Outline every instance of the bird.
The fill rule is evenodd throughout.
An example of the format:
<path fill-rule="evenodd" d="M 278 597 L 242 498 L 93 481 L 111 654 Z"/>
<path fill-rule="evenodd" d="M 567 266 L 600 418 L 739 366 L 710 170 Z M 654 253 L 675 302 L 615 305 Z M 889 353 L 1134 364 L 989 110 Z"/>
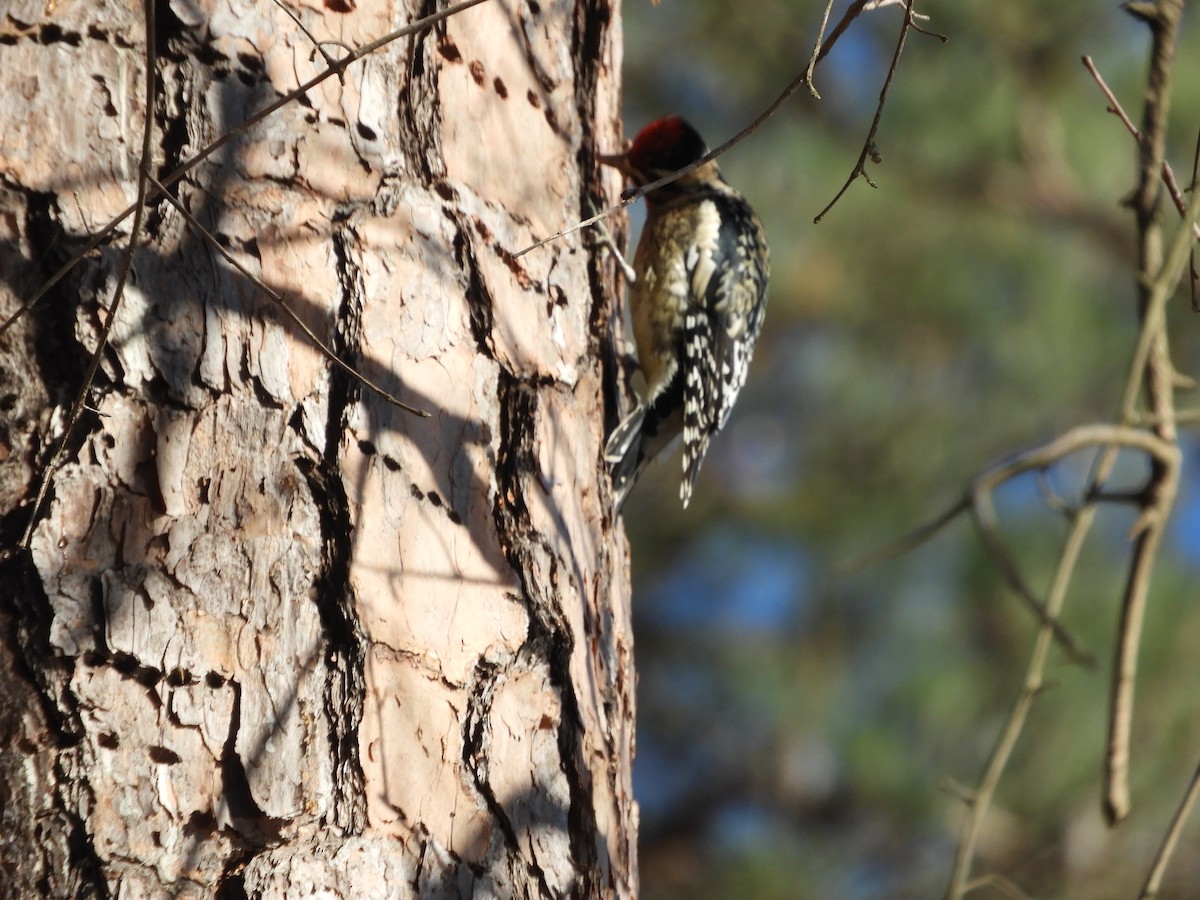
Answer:
<path fill-rule="evenodd" d="M 769 270 L 769 250 L 763 223 L 745 198 L 724 179 L 714 159 L 645 194 L 647 216 L 634 256 L 629 303 L 639 363 L 645 379 L 644 396 L 608 437 L 603 455 L 611 470 L 615 509 L 619 510 L 648 463 L 667 451 L 679 434 L 683 436 L 681 502 L 686 509 L 711 438 L 723 428 L 742 387 L 764 318 Z M 677 114 L 653 120 L 639 131 L 625 153 L 597 156 L 600 162 L 618 169 L 639 188 L 701 160 L 710 150 L 695 128 Z"/>

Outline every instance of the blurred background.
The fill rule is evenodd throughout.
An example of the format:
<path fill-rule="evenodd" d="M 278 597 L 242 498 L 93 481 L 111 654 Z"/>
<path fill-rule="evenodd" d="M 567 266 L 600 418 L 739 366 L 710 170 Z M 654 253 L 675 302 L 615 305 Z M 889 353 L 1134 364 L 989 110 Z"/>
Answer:
<path fill-rule="evenodd" d="M 1140 120 L 1149 38 L 1115 3 L 923 1 L 918 8 L 948 43 L 911 32 L 876 139 L 883 163 L 868 168 L 879 189 L 859 180 L 819 225 L 812 221 L 849 175 L 866 136 L 904 13 L 893 7 L 861 17 L 817 71 L 818 102 L 802 90 L 765 127 L 720 160 L 725 174 L 759 208 L 771 239 L 773 269 L 767 322 L 748 382 L 726 432 L 714 442 L 689 511 L 678 508 L 678 457 L 645 476 L 624 510 L 633 554 L 639 714 L 636 787 L 642 809 L 642 898 L 939 898 L 946 887 L 964 807 L 953 786 L 973 787 L 1023 681 L 1037 624 L 1003 579 L 964 518 L 915 551 L 852 575 L 838 568 L 945 510 L 985 465 L 1084 423 L 1113 420 L 1135 342 L 1134 219 L 1121 204 L 1135 184 L 1135 147 L 1079 59 L 1088 53 L 1135 121 Z M 1067 599 L 1066 625 L 1098 659 L 1094 669 L 1068 663 L 1058 651 L 982 833 L 975 873 L 999 872 L 1033 897 L 1134 898 L 1200 756 L 1200 461 L 1194 433 L 1185 432 L 1185 482 L 1154 577 L 1142 652 L 1132 762 L 1133 814 L 1114 831 L 1103 825 L 1100 792 L 1113 642 L 1134 514 L 1128 506 L 1103 508 Z M 663 0 L 626 2 L 625 116 L 628 135 L 659 114 L 681 112 L 716 146 L 749 123 L 807 63 L 824 5 L 814 0 Z M 1008 485 L 997 498 L 1007 537 L 1033 589 L 1045 592 L 1067 528 L 1031 476 Z M 1186 185 L 1200 121 L 1200 28 L 1185 18 L 1175 73 L 1170 160 Z M 1181 295 L 1170 306 L 1174 361 L 1185 374 L 1200 376 L 1200 318 Z M 1185 831 L 1163 897 L 1200 897 L 1200 821 Z M 1073 497 L 1092 459 L 1081 455 L 1051 472 L 1052 487 Z M 1121 483 L 1136 487 L 1147 473 L 1144 460 L 1129 455 L 1119 466 Z M 1004 896 L 983 887 L 972 897 Z"/>

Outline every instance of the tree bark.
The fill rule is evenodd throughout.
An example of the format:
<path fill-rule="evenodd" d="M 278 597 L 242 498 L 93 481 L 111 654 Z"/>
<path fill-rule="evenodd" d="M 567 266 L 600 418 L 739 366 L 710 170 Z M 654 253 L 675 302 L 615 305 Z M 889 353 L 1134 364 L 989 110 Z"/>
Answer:
<path fill-rule="evenodd" d="M 7 896 L 218 896 L 624 897 L 636 894 L 636 812 L 630 787 L 634 704 L 627 551 L 613 517 L 601 452 L 607 409 L 614 273 L 576 235 L 516 259 L 514 252 L 584 216 L 600 197 L 594 152 L 618 146 L 619 19 L 607 0 L 491 0 L 371 55 L 230 143 L 171 188 L 195 217 L 346 361 L 430 418 L 403 412 L 327 361 L 255 283 L 234 269 L 162 199 L 152 201 L 101 370 L 26 549 L 18 547 L 45 464 L 110 309 L 130 220 L 0 339 L 0 540 L 10 549 L 0 574 L 0 894 Z M 0 27 L 0 314 L 4 317 L 137 195 L 145 73 L 142 11 L 122 4 L 17 0 Z M 154 169 L 162 174 L 326 66 L 311 38 L 334 57 L 435 10 L 435 4 L 341 0 L 288 4 L 311 37 L 275 3 L 209 0 L 158 5 Z"/>

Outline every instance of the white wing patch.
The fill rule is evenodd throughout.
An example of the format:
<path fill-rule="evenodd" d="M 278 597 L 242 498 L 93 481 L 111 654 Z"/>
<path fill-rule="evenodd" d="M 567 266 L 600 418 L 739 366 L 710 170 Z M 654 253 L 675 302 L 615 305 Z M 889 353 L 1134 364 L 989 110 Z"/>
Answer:
<path fill-rule="evenodd" d="M 688 307 L 683 323 L 685 368 L 683 477 L 680 494 L 685 508 L 712 436 L 724 426 L 746 378 L 750 357 L 762 324 L 767 271 L 758 267 L 767 245 L 760 224 L 740 196 L 724 196 L 698 203 L 694 221 L 695 249 L 688 254 L 690 292 Z M 730 247 L 728 233 L 721 235 L 722 223 L 737 233 L 737 246 Z"/>

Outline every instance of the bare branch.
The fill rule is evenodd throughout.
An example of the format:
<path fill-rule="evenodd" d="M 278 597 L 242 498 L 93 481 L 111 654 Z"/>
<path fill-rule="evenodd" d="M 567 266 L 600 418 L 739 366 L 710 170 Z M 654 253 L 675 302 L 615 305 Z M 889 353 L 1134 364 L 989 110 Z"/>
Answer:
<path fill-rule="evenodd" d="M 1136 140 L 1141 142 L 1141 132 L 1129 117 L 1116 97 L 1099 72 L 1090 56 L 1084 55 L 1082 59 L 1084 65 L 1090 72 L 1109 102 L 1108 111 L 1117 116 Z M 1186 217 L 1186 203 L 1172 168 L 1165 159 L 1162 165 L 1162 177 L 1180 217 Z M 1196 165 L 1194 161 L 1192 183 L 1196 182 Z M 1200 239 L 1200 224 L 1195 229 L 1196 236 Z M 1197 144 L 1197 154 L 1200 159 L 1200 140 Z"/>
<path fill-rule="evenodd" d="M 1139 900 L 1153 900 L 1157 897 L 1168 863 L 1176 848 L 1183 829 L 1200 795 L 1200 768 L 1194 774 L 1161 845 L 1139 896 Z"/>
<path fill-rule="evenodd" d="M 878 163 L 878 151 L 875 146 L 874 140 L 878 130 L 887 96 L 903 50 L 908 31 L 914 24 L 913 0 L 905 0 L 905 16 L 901 27 L 894 54 L 881 89 L 875 115 L 856 164 L 846 182 L 829 203 L 814 218 L 814 223 L 819 223 L 851 186 L 857 177 L 862 176 L 872 188 L 877 186 L 866 173 L 865 165 L 868 158 Z M 945 37 L 939 36 L 944 41 Z"/>
<path fill-rule="evenodd" d="M 828 0 L 824 10 L 816 41 L 807 67 L 805 71 L 803 83 L 808 87 L 810 92 L 815 99 L 821 99 L 813 81 L 813 77 L 816 66 L 825 53 L 824 35 L 832 8 L 833 0 Z M 847 11 L 842 21 L 846 21 L 846 17 L 857 4 L 853 4 Z M 830 40 L 836 40 L 836 36 Z"/>
<path fill-rule="evenodd" d="M 698 160 L 651 183 L 623 191 L 621 202 L 582 222 L 553 235 L 539 240 L 515 253 L 513 258 L 518 258 L 554 240 L 613 215 L 655 190 L 678 179 L 722 155 L 754 133 L 764 124 L 803 86 L 809 85 L 811 90 L 811 70 L 815 63 L 810 63 L 810 67 L 790 82 L 773 102 L 745 128 Z M 818 61 L 826 55 L 849 23 L 862 11 L 907 2 L 906 29 L 912 25 L 912 19 L 916 16 L 911 11 L 912 0 L 856 0 L 828 40 L 821 47 L 817 57 Z"/>
<path fill-rule="evenodd" d="M 921 19 L 927 21 L 928 17 L 911 11 L 911 5 L 905 0 L 855 0 L 847 9 L 831 33 L 828 41 L 823 44 L 821 40 L 832 4 L 831 0 L 824 15 L 816 44 L 806 72 L 806 82 L 814 96 L 820 98 L 812 82 L 812 75 L 817 63 L 827 55 L 828 51 L 849 26 L 861 13 L 873 11 L 895 5 L 908 5 L 912 20 Z M 943 43 L 947 40 L 945 36 L 926 31 L 916 26 L 915 21 L 910 23 L 913 28 L 927 35 L 939 38 Z"/>
<path fill-rule="evenodd" d="M 1035 699 L 1042 689 L 1045 669 L 1054 640 L 1061 639 L 1057 626 L 1079 556 L 1101 501 L 1100 486 L 1109 478 L 1119 448 L 1138 450 L 1168 468 L 1178 469 L 1181 457 L 1178 445 L 1147 431 L 1116 425 L 1100 424 L 1076 428 L 1039 447 L 1005 460 L 978 476 L 973 485 L 976 496 L 988 494 L 1013 477 L 1031 470 L 1041 470 L 1072 454 L 1091 447 L 1103 447 L 1104 451 L 1094 469 L 1084 503 L 1073 518 L 1041 616 L 1041 624 L 1027 670 L 1024 686 L 1002 729 L 971 800 L 963 827 L 946 896 L 950 900 L 959 900 L 969 889 L 970 869 L 980 829 Z"/>
<path fill-rule="evenodd" d="M 513 254 L 513 259 L 518 258 L 540 247 L 602 221 L 610 216 L 634 203 L 640 196 L 625 197 L 616 205 L 593 215 L 578 223 L 545 238 L 541 239 Z"/>
<path fill-rule="evenodd" d="M 1146 403 L 1155 420 L 1154 433 L 1172 444 L 1178 439 L 1174 413 L 1174 367 L 1170 358 L 1165 309 L 1186 266 L 1195 237 L 1195 219 L 1200 210 L 1200 195 L 1193 191 L 1183 221 L 1164 258 L 1160 204 L 1175 41 L 1183 0 L 1159 0 L 1152 4 L 1126 4 L 1126 10 L 1149 24 L 1152 40 L 1139 148 L 1139 179 L 1132 203 L 1138 227 L 1138 312 L 1142 327 L 1124 394 L 1123 410 L 1127 418 L 1133 412 L 1138 396 L 1144 392 Z M 1111 824 L 1121 820 L 1131 808 L 1128 774 L 1138 651 L 1153 564 L 1178 488 L 1178 465 L 1160 461 L 1152 465 L 1144 509 L 1136 527 L 1135 547 L 1123 599 L 1113 679 L 1103 808 Z"/>
<path fill-rule="evenodd" d="M 1178 463 L 1156 465 L 1146 492 L 1149 499 L 1135 527 L 1137 537 L 1124 597 L 1113 683 L 1106 768 L 1105 811 L 1111 823 L 1119 821 L 1129 812 L 1128 762 L 1138 650 L 1150 576 L 1165 525 L 1178 491 Z M 1195 240 L 1195 220 L 1200 211 L 1200 192 L 1193 191 L 1185 213 L 1185 220 L 1171 244 L 1164 262 L 1148 289 L 1141 330 L 1123 401 L 1127 416 L 1137 415 L 1133 408 L 1143 382 L 1152 383 L 1156 373 L 1172 369 L 1166 350 L 1165 306 L 1181 278 Z M 1151 395 L 1155 419 L 1155 430 L 1174 440 L 1176 419 L 1171 393 L 1173 385 L 1169 382 Z"/>
<path fill-rule="evenodd" d="M 972 797 L 957 848 L 950 881 L 945 895 L 948 900 L 959 900 L 971 889 L 970 870 L 980 830 L 1011 754 L 1017 743 L 1034 700 L 1042 690 L 1045 669 L 1055 633 L 1051 623 L 1060 616 L 1068 587 L 1097 508 L 1095 502 L 1088 502 L 1073 521 L 1056 570 L 1046 603 L 1047 621 L 1043 621 L 1036 637 L 1023 688 L 1007 718 Z M 1111 448 L 1105 453 L 1115 458 L 1116 450 Z"/>
<path fill-rule="evenodd" d="M 1178 465 L 1178 448 L 1149 432 L 1125 426 L 1098 424 L 1077 427 L 1045 444 L 994 463 L 973 478 L 963 496 L 941 514 L 889 544 L 838 567 L 839 574 L 849 574 L 907 552 L 928 540 L 963 512 L 971 511 L 982 539 L 1003 573 L 1007 582 L 1035 613 L 1042 624 L 1048 626 L 1072 660 L 1088 664 L 1092 662 L 1091 655 L 1078 645 L 1048 608 L 1025 583 L 1018 566 L 1001 539 L 992 496 L 997 489 L 1012 479 L 1030 471 L 1043 472 L 1061 460 L 1081 451 L 1097 447 L 1135 449 L 1169 465 Z M 1096 503 L 1112 499 L 1095 490 L 1088 493 L 1089 502 Z"/>
<path fill-rule="evenodd" d="M 1094 665 L 1094 659 L 1090 653 L 1081 647 L 1059 621 L 1051 615 L 1047 608 L 1027 584 L 1021 574 L 1019 566 L 1002 539 L 990 489 L 978 488 L 974 494 L 971 509 L 976 527 L 984 546 L 992 556 L 1009 586 L 1025 602 L 1042 624 L 1051 628 L 1056 638 L 1072 661 L 1088 665 Z"/>

